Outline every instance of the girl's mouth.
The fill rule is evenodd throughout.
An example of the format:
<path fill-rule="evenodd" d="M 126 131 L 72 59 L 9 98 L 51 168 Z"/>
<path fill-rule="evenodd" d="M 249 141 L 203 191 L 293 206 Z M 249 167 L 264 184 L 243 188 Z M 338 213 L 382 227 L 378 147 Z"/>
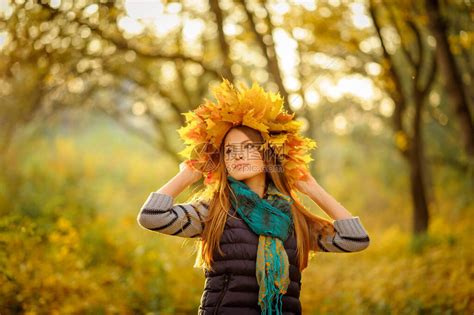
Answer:
<path fill-rule="evenodd" d="M 240 165 L 236 165 L 235 168 L 241 170 L 248 166 L 250 164 L 238 164 Z"/>

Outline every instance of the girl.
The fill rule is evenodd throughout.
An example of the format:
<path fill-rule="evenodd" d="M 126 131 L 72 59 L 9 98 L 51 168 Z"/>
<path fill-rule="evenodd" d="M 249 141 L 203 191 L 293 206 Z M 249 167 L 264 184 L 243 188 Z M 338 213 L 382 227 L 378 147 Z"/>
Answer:
<path fill-rule="evenodd" d="M 202 315 L 215 314 L 302 314 L 300 299 L 301 273 L 307 266 L 310 252 L 334 252 L 343 253 L 360 251 L 368 247 L 370 239 L 358 216 L 354 216 L 321 187 L 309 172 L 288 162 L 292 152 L 294 157 L 302 153 L 294 143 L 281 140 L 280 144 L 289 144 L 289 149 L 269 145 L 274 139 L 267 133 L 242 123 L 250 121 L 245 119 L 235 122 L 216 139 L 216 132 L 211 132 L 208 124 L 205 130 L 215 136 L 210 138 L 206 132 L 193 131 L 208 140 L 205 146 L 192 153 L 197 158 L 180 163 L 180 171 L 160 189 L 151 193 L 138 214 L 137 221 L 142 228 L 166 234 L 189 238 L 199 238 L 199 249 L 195 267 L 204 267 L 206 280 L 198 313 Z M 286 128 L 286 135 L 293 134 L 292 141 L 298 143 L 296 135 L 298 129 L 287 127 L 292 120 L 282 118 L 279 98 L 265 92 L 254 85 L 251 90 L 261 93 L 260 97 L 252 96 L 253 102 L 245 102 L 245 95 L 249 95 L 249 90 L 235 90 L 229 82 L 225 81 L 215 93 L 220 104 L 205 103 L 209 111 L 199 108 L 193 112 L 200 114 L 200 123 L 206 112 L 215 116 L 217 112 L 235 112 L 245 116 L 248 112 L 243 104 L 248 104 L 253 109 L 257 107 L 255 98 L 264 103 L 267 110 L 277 107 L 280 114 L 270 119 L 264 115 L 260 117 L 266 126 L 272 126 L 280 133 Z M 214 194 L 201 196 L 185 203 L 175 204 L 174 199 L 187 187 L 201 179 L 203 173 L 209 174 L 204 181 Z M 298 199 L 295 189 L 307 195 L 323 209 L 335 222 L 330 221 L 309 212 Z M 220 96 L 235 93 L 239 102 L 224 110 L 230 103 L 223 100 Z M 285 128 L 276 128 L 274 121 L 284 122 Z M 207 146 L 214 141 L 215 151 Z M 301 169 L 303 174 L 292 180 Z"/>

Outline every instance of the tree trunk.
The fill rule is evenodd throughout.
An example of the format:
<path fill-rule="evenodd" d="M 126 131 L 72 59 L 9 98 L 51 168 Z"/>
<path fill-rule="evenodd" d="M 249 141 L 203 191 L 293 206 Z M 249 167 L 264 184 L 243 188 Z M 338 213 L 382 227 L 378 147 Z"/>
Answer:
<path fill-rule="evenodd" d="M 291 113 L 291 109 L 289 106 L 289 96 L 287 91 L 283 83 L 283 80 L 273 39 L 273 33 L 272 35 L 273 26 L 270 19 L 268 10 L 264 9 L 267 11 L 267 15 L 266 24 L 269 29 L 268 34 L 261 34 L 257 29 L 257 24 L 254 18 L 254 14 L 250 10 L 247 5 L 246 0 L 240 0 L 247 17 L 249 21 L 252 33 L 255 35 L 257 43 L 260 47 L 264 56 L 267 61 L 267 69 L 274 81 L 277 85 L 280 93 L 284 100 L 284 106 L 287 111 Z M 268 35 L 268 41 L 264 40 L 264 35 Z"/>
<path fill-rule="evenodd" d="M 436 40 L 436 53 L 437 61 L 441 68 L 444 74 L 446 91 L 452 102 L 461 127 L 461 135 L 466 152 L 470 157 L 474 157 L 474 125 L 466 94 L 464 90 L 464 86 L 460 72 L 455 62 L 455 58 L 450 49 L 446 31 L 446 25 L 441 16 L 438 0 L 431 0 L 426 2 L 429 19 L 429 26 Z"/>
<path fill-rule="evenodd" d="M 429 213 L 426 195 L 426 187 L 424 179 L 424 158 L 423 143 L 421 126 L 422 115 L 423 99 L 420 94 L 415 92 L 415 102 L 416 100 L 415 116 L 413 122 L 413 136 L 409 152 L 411 195 L 414 207 L 413 216 L 413 231 L 415 235 L 424 233 L 427 231 L 429 222 Z"/>
<path fill-rule="evenodd" d="M 209 3 L 210 7 L 214 14 L 216 19 L 217 26 L 219 39 L 220 49 L 222 54 L 223 62 L 222 76 L 227 79 L 231 82 L 234 82 L 234 78 L 233 74 L 231 70 L 232 61 L 230 59 L 229 46 L 225 37 L 223 16 L 221 8 L 220 8 L 218 0 L 210 0 Z"/>

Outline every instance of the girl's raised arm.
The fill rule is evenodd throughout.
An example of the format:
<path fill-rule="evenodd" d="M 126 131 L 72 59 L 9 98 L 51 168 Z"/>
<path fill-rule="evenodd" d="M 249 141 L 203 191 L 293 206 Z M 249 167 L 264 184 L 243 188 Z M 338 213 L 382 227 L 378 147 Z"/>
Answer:
<path fill-rule="evenodd" d="M 361 251 L 368 247 L 370 243 L 370 239 L 368 234 L 364 228 L 358 216 L 349 218 L 337 219 L 333 223 L 335 234 L 322 236 L 321 234 L 312 235 L 317 239 L 313 243 L 314 245 L 317 241 L 317 246 L 313 246 L 312 250 L 324 252 L 336 252 L 340 253 Z"/>
<path fill-rule="evenodd" d="M 172 196 L 156 192 L 151 192 L 148 198 L 141 208 L 137 218 L 139 225 L 146 229 L 165 234 L 183 237 L 192 238 L 200 236 L 204 228 L 203 220 L 207 216 L 208 210 L 208 205 L 202 201 L 197 201 L 193 203 L 174 204 Z"/>
<path fill-rule="evenodd" d="M 301 192 L 307 195 L 324 211 L 335 221 L 332 222 L 334 234 L 324 236 L 319 233 L 313 234 L 312 246 L 312 250 L 316 251 L 345 253 L 343 252 L 354 252 L 361 251 L 369 246 L 370 240 L 368 233 L 364 228 L 358 216 L 354 216 L 332 196 L 321 187 L 309 172 L 305 178 L 296 183 L 296 188 Z"/>
<path fill-rule="evenodd" d="M 204 227 L 203 220 L 207 215 L 208 211 L 208 203 L 198 200 L 190 203 L 174 204 L 174 198 L 178 196 L 184 189 L 199 179 L 203 174 L 190 168 L 186 161 L 180 164 L 180 172 L 158 190 L 150 193 L 147 199 L 140 209 L 137 219 L 138 224 L 144 228 L 150 230 L 165 234 L 183 237 L 192 238 L 199 236 L 202 232 Z"/>

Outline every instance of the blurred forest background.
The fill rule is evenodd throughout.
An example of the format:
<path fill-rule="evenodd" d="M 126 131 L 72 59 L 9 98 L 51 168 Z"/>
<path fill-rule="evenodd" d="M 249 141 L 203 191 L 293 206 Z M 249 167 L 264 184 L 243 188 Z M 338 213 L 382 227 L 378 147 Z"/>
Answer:
<path fill-rule="evenodd" d="M 203 271 L 192 267 L 196 253 L 192 241 L 144 230 L 135 219 L 150 192 L 157 190 L 178 172 L 178 152 L 184 148 L 176 131 L 185 122 L 182 113 L 197 107 L 208 94 L 209 85 L 218 84 L 222 77 L 251 84 L 253 80 L 284 96 L 286 108 L 304 122 L 304 133 L 318 142 L 310 168 L 321 185 L 355 215 L 359 215 L 371 238 L 371 246 L 362 252 L 349 254 L 317 253 L 303 274 L 301 298 L 304 314 L 474 314 L 473 198 L 474 184 L 473 72 L 474 10 L 471 0 L 353 0 L 210 0 L 176 1 L 0 0 L 0 314 L 196 314 L 204 283 Z M 317 205 L 306 199 L 306 205 L 322 216 L 327 217 Z M 174 202 L 184 201 L 192 192 L 191 187 Z"/>

